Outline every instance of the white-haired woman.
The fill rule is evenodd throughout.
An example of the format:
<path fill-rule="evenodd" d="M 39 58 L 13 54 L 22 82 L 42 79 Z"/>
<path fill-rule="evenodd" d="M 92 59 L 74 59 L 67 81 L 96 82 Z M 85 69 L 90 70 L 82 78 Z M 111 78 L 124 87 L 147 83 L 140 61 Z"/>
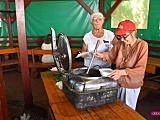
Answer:
<path fill-rule="evenodd" d="M 115 43 L 116 45 L 117 39 L 115 37 L 114 33 L 109 30 L 107 30 L 103 28 L 104 20 L 105 19 L 102 13 L 98 12 L 94 13 L 90 16 L 90 21 L 93 27 L 93 29 L 89 32 L 84 35 L 83 41 L 82 52 L 90 52 L 94 51 L 95 47 L 96 44 L 99 39 L 100 41 L 100 43 L 97 50 L 99 52 L 109 51 L 112 47 Z M 105 61 L 105 63 L 102 59 L 98 58 L 94 58 L 93 62 L 91 67 L 98 66 L 101 68 L 111 67 L 111 63 Z M 86 66 L 88 67 L 91 61 L 92 55 L 93 54 L 88 54 L 81 57 L 85 58 L 84 59 L 84 66 Z"/>

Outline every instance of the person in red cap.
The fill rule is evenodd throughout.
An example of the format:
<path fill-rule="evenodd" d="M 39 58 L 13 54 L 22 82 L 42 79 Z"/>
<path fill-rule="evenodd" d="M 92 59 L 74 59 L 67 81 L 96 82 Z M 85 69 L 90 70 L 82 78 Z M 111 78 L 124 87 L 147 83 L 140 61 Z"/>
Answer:
<path fill-rule="evenodd" d="M 99 57 L 105 61 L 106 61 L 117 64 L 116 65 L 115 69 L 110 75 L 106 76 L 109 77 L 113 79 L 118 81 L 121 86 L 118 90 L 118 94 L 117 97 L 124 102 L 133 109 L 135 110 L 136 108 L 137 101 L 140 91 L 142 84 L 143 86 L 143 81 L 145 73 L 146 65 L 147 65 L 148 53 L 148 43 L 143 40 L 137 37 L 136 28 L 135 24 L 130 20 L 123 20 L 125 21 L 120 22 L 117 29 L 116 28 L 115 34 L 118 40 L 119 40 L 117 43 L 110 51 L 101 53 L 97 52 L 93 53 L 95 57 Z"/>

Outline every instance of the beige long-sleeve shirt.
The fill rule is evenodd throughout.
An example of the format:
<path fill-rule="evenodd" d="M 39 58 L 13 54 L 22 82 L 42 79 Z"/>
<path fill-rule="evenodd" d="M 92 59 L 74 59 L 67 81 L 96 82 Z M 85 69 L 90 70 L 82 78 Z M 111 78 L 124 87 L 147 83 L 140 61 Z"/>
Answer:
<path fill-rule="evenodd" d="M 142 86 L 143 85 L 143 81 L 145 73 L 146 65 L 147 65 L 148 53 L 148 46 L 147 42 L 144 41 L 138 38 L 136 42 L 132 45 L 134 46 L 127 45 L 123 42 L 119 41 L 109 52 L 105 52 L 103 53 L 104 55 L 103 60 L 105 60 L 109 62 L 115 63 L 116 65 L 116 69 L 118 69 L 125 70 L 127 74 L 122 76 L 118 80 L 121 85 L 122 86 L 128 88 L 137 88 Z"/>

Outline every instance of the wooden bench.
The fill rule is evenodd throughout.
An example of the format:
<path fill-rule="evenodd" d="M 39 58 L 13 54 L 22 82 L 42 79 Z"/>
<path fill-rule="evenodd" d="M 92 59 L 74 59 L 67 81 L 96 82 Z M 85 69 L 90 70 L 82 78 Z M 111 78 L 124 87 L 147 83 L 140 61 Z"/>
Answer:
<path fill-rule="evenodd" d="M 147 73 L 144 80 L 144 83 L 143 88 L 146 88 L 155 90 L 159 90 L 160 88 L 160 74 L 156 75 L 156 68 L 160 68 L 160 59 L 159 58 L 149 57 L 148 58 L 148 59 L 146 71 Z M 155 75 L 149 75 L 148 73 L 153 74 Z M 150 76 L 152 77 L 149 77 Z"/>
<path fill-rule="evenodd" d="M 148 42 L 148 49 L 149 51 L 147 64 L 146 71 L 146 73 L 143 86 L 142 87 L 141 94 L 140 92 L 139 100 L 146 96 L 147 95 L 149 91 L 155 91 L 160 90 L 160 74 L 157 75 L 156 70 L 159 69 L 160 69 L 160 41 L 149 40 L 145 40 Z"/>
<path fill-rule="evenodd" d="M 54 62 L 52 63 L 43 63 L 41 60 L 42 55 L 45 54 L 52 54 L 52 50 L 43 50 L 39 48 L 35 48 L 35 49 L 28 50 L 28 55 L 31 55 L 32 57 L 32 61 L 29 62 L 29 67 L 31 71 L 30 75 L 31 75 L 32 78 L 36 78 L 39 77 L 40 73 L 40 68 L 51 68 L 56 66 Z M 72 63 L 76 62 L 75 61 L 74 57 L 77 52 L 81 50 L 81 48 L 71 48 L 72 58 Z M 79 62 L 76 64 L 72 64 L 72 68 L 75 68 L 83 66 L 83 62 Z"/>
<path fill-rule="evenodd" d="M 52 54 L 52 50 L 43 50 L 39 48 L 35 48 L 33 49 L 29 49 L 27 50 L 28 56 L 31 56 L 31 60 L 29 60 L 30 75 L 32 78 L 36 78 L 40 76 L 40 73 L 41 69 L 39 68 L 50 68 L 55 67 L 55 63 L 54 62 L 52 63 L 42 63 L 41 58 L 43 54 Z M 11 54 L 15 54 L 13 56 L 13 58 L 11 58 L 7 60 L 6 61 L 3 57 L 1 61 L 2 61 L 2 67 L 7 67 L 7 69 L 4 69 L 3 72 L 11 71 L 12 70 L 16 70 L 20 71 L 20 67 L 19 64 L 20 66 L 19 53 L 19 48 L 17 47 L 13 48 L 5 47 L 2 48 L 2 46 L 0 50 L 0 55 L 7 56 Z M 71 50 L 73 58 L 72 57 L 72 62 L 74 63 L 75 61 L 74 57 L 77 52 L 81 50 L 80 48 L 72 48 Z M 83 62 L 78 62 L 77 64 L 73 64 L 74 65 L 71 67 L 76 68 L 82 66 L 83 66 Z M 17 65 L 17 67 L 9 67 L 12 65 Z"/>
<path fill-rule="evenodd" d="M 0 50 L 1 59 L 2 67 L 2 71 L 5 72 L 13 70 L 17 70 L 19 66 L 20 63 L 19 58 L 19 49 L 17 47 L 13 48 L 7 47 L 1 47 Z M 16 65 L 18 67 L 11 67 L 12 65 Z M 7 69 L 4 68 L 7 67 Z"/>
<path fill-rule="evenodd" d="M 155 74 L 156 72 L 156 67 L 159 67 L 160 65 L 160 41 L 150 40 L 146 40 L 146 41 L 148 44 L 148 51 L 149 49 L 148 57 L 148 61 L 147 65 L 146 72 L 147 73 Z"/>
<path fill-rule="evenodd" d="M 54 67 L 55 65 L 54 61 L 53 63 L 44 63 L 41 61 L 41 57 L 45 54 L 52 54 L 52 50 L 42 50 L 42 49 L 38 47 L 33 49 L 28 50 L 28 56 L 30 56 L 33 58 L 31 59 L 33 60 L 29 61 L 30 75 L 32 78 L 37 78 L 41 75 L 40 74 L 41 69 L 39 68 L 49 68 L 47 69 Z"/>
<path fill-rule="evenodd" d="M 3 69 L 3 72 L 11 71 L 12 70 L 16 70 L 20 71 L 20 66 L 19 66 L 20 64 L 19 49 L 18 47 L 11 48 L 9 47 L 1 47 L 0 50 L 1 59 L 2 67 L 7 67 L 7 69 Z M 31 72 L 30 73 L 31 77 L 36 78 L 38 77 L 40 72 L 39 73 L 38 68 L 51 68 L 55 66 L 55 64 L 53 63 L 42 63 L 40 57 L 44 54 L 52 54 L 52 51 L 50 50 L 43 50 L 39 49 L 35 48 L 37 49 L 31 49 L 27 50 L 28 56 L 31 56 L 32 58 L 29 62 L 29 68 L 31 68 Z M 16 67 L 11 67 L 12 65 L 16 65 Z M 7 58 L 9 59 L 5 59 L 5 55 Z M 11 57 L 11 58 L 9 57 L 10 55 Z M 35 59 L 38 58 L 38 60 Z M 37 54 L 37 58 L 36 56 Z"/>
<path fill-rule="evenodd" d="M 146 40 L 148 43 L 149 55 L 147 64 L 146 73 L 154 74 L 155 74 L 154 76 L 152 75 L 154 77 L 149 77 L 149 75 L 148 74 L 146 75 L 143 87 L 146 88 L 157 90 L 160 89 L 160 74 L 156 75 L 157 74 L 156 71 L 157 68 L 160 69 L 160 41 L 150 40 Z"/>

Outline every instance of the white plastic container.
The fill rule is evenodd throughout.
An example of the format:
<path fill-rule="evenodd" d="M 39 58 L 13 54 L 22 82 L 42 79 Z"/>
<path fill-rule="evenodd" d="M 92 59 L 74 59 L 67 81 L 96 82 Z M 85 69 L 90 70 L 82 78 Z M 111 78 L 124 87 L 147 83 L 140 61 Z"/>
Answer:
<path fill-rule="evenodd" d="M 110 74 L 112 73 L 110 72 L 114 71 L 110 68 L 103 68 L 99 69 L 99 70 L 102 76 L 106 77 Z"/>

